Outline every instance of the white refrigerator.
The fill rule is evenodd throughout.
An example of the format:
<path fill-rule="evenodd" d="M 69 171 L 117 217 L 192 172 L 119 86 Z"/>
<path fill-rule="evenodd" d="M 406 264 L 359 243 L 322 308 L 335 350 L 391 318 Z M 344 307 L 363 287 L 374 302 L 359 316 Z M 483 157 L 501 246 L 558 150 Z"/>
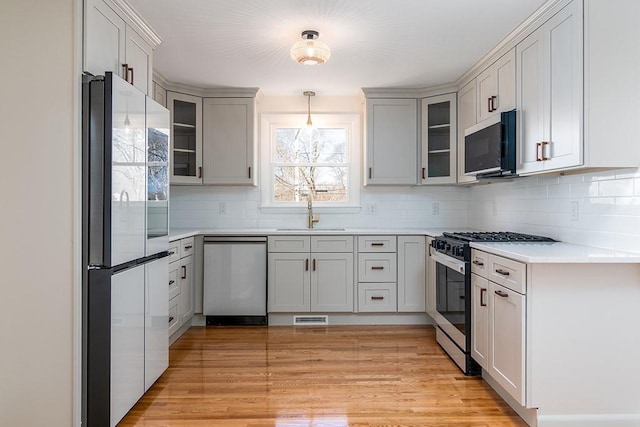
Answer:
<path fill-rule="evenodd" d="M 103 76 L 84 76 L 83 87 L 83 337 L 82 425 L 100 426 L 115 426 L 168 366 L 168 216 L 169 112 L 130 84 L 112 73 Z"/>

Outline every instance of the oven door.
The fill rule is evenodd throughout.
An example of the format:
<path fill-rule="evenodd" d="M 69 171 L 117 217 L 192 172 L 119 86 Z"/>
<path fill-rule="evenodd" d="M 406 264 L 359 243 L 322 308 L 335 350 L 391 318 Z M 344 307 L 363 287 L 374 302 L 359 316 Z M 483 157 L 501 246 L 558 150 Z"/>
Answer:
<path fill-rule="evenodd" d="M 467 322 L 466 309 L 466 288 L 465 283 L 467 266 L 465 262 L 432 250 L 431 258 L 435 261 L 436 273 L 436 313 L 435 320 L 438 326 L 444 332 L 454 341 L 463 352 L 467 352 L 466 343 L 466 326 Z"/>

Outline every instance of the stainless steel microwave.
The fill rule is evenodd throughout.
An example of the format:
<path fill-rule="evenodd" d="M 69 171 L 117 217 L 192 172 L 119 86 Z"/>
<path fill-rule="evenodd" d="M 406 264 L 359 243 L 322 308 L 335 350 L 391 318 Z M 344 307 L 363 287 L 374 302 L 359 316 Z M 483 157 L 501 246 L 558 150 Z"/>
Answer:
<path fill-rule="evenodd" d="M 481 122 L 465 130 L 465 159 L 464 166 L 466 175 L 474 175 L 478 178 L 509 177 L 516 176 L 516 110 L 503 112 L 496 116 Z"/>

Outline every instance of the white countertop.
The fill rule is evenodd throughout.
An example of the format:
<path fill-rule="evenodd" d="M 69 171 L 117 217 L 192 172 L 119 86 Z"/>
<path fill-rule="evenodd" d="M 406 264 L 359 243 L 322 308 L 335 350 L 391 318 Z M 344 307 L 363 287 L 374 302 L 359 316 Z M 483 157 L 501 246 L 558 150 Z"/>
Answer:
<path fill-rule="evenodd" d="M 470 247 L 525 263 L 640 263 L 640 254 L 626 253 L 605 249 L 583 246 L 560 242 L 544 243 L 521 243 L 516 242 L 510 243 L 483 243 L 478 242 L 472 243 Z"/>
<path fill-rule="evenodd" d="M 319 235 L 334 235 L 338 234 L 355 235 L 424 235 L 433 237 L 441 235 L 444 231 L 461 231 L 460 227 L 454 228 L 387 228 L 383 229 L 377 228 L 346 228 L 342 229 L 332 228 L 325 229 L 321 228 L 308 229 L 302 228 L 252 228 L 230 229 L 226 228 L 198 229 L 171 229 L 169 235 L 170 240 L 172 241 L 197 235 L 247 236 L 258 235 L 264 236 L 271 235 L 298 235 L 302 234 Z"/>

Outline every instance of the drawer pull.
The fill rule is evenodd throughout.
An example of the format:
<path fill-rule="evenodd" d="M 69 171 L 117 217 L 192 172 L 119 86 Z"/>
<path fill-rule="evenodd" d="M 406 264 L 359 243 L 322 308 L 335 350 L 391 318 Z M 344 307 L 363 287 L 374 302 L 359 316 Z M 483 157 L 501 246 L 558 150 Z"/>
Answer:
<path fill-rule="evenodd" d="M 170 280 L 169 282 L 169 286 L 173 285 L 175 282 L 174 280 Z"/>
<path fill-rule="evenodd" d="M 305 259 L 305 271 L 309 271 L 309 259 Z"/>
<path fill-rule="evenodd" d="M 170 251 L 168 252 L 169 256 L 175 255 L 176 252 L 174 251 Z"/>
<path fill-rule="evenodd" d="M 371 243 L 371 246 L 374 246 L 379 247 L 384 246 L 384 243 Z"/>
<path fill-rule="evenodd" d="M 485 288 L 481 288 L 480 297 L 480 306 L 487 306 L 487 305 L 484 299 L 487 289 Z"/>
<path fill-rule="evenodd" d="M 169 321 L 170 324 L 175 318 L 172 316 L 170 316 L 168 321 Z"/>
<path fill-rule="evenodd" d="M 385 268 L 382 266 L 372 266 L 371 269 L 374 270 L 382 270 Z"/>
<path fill-rule="evenodd" d="M 509 276 L 511 274 L 507 271 L 505 271 L 501 269 L 496 269 L 495 272 L 501 275 L 505 276 Z"/>
<path fill-rule="evenodd" d="M 508 295 L 507 293 L 500 290 L 496 290 L 495 293 L 497 295 L 501 297 L 506 298 L 508 297 Z"/>
<path fill-rule="evenodd" d="M 484 266 L 484 263 L 483 262 L 478 260 L 474 260 L 473 263 L 475 265 L 480 266 Z"/>
<path fill-rule="evenodd" d="M 316 271 L 316 259 L 313 259 L 312 268 L 313 271 Z"/>
<path fill-rule="evenodd" d="M 372 295 L 371 300 L 382 300 L 385 298 L 382 296 L 373 296 Z"/>
<path fill-rule="evenodd" d="M 192 248 L 194 246 L 190 245 L 185 245 L 187 246 L 183 246 L 185 247 L 183 248 L 187 250 Z"/>
<path fill-rule="evenodd" d="M 186 266 L 181 266 L 182 270 L 182 277 L 181 277 L 182 279 L 186 279 L 187 275 L 187 273 Z"/>

